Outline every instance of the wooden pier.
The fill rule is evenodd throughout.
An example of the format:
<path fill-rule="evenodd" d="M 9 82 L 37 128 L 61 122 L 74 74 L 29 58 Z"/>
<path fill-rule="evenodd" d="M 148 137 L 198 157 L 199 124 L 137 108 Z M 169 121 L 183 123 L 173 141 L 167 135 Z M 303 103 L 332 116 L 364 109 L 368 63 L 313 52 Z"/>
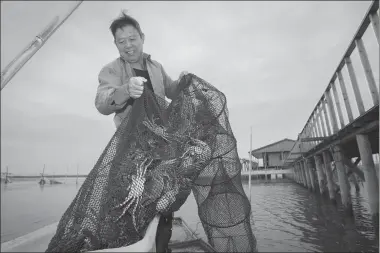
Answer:
<path fill-rule="evenodd" d="M 371 25 L 379 47 L 380 42 L 379 33 L 379 1 L 373 1 L 363 20 L 328 83 L 327 87 L 307 120 L 294 145 L 284 163 L 284 167 L 292 170 L 291 179 L 316 193 L 328 196 L 335 203 L 339 197 L 337 193 L 339 188 L 341 202 L 348 213 L 352 213 L 352 207 L 350 191 L 349 177 L 354 177 L 354 184 L 358 179 L 363 182 L 367 192 L 372 215 L 378 232 L 379 214 L 379 185 L 378 172 L 375 168 L 374 157 L 378 157 L 379 151 L 379 93 L 365 47 L 362 38 Z M 364 72 L 367 84 L 362 86 L 359 85 L 351 57 L 356 48 Z M 371 97 L 364 102 L 371 105 L 366 108 L 363 100 L 364 88 L 369 89 Z M 347 89 L 351 84 L 355 103 L 350 104 Z M 342 71 L 348 71 L 348 81 L 343 78 Z M 354 117 L 353 110 L 358 111 L 358 115 Z M 337 180 L 332 179 L 337 174 Z"/>

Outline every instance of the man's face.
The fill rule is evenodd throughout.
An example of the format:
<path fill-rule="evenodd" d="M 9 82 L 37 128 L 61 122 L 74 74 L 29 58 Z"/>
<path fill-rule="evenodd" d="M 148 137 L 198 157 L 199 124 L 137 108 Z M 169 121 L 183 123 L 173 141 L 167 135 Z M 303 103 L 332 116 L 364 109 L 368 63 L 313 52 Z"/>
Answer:
<path fill-rule="evenodd" d="M 132 63 L 138 62 L 141 59 L 143 51 L 144 35 L 141 37 L 139 33 L 136 28 L 131 25 L 127 25 L 122 28 L 117 29 L 115 35 L 115 43 L 118 49 L 120 54 L 127 62 Z"/>

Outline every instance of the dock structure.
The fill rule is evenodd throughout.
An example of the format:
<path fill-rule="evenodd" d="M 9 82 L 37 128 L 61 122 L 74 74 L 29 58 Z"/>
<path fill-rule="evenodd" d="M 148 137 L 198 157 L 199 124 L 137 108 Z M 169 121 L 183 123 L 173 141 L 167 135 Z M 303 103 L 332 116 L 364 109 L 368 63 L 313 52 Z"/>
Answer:
<path fill-rule="evenodd" d="M 379 145 L 379 92 L 363 40 L 363 35 L 371 26 L 375 36 L 377 49 L 380 43 L 379 32 L 379 1 L 373 1 L 349 45 L 332 75 L 325 90 L 310 115 L 284 162 L 284 167 L 293 171 L 289 175 L 292 180 L 317 193 L 325 195 L 335 202 L 340 199 L 342 204 L 348 212 L 352 212 L 349 177 L 355 178 L 351 180 L 355 185 L 358 179 L 364 182 L 364 188 L 367 193 L 372 215 L 378 230 L 379 216 L 379 188 L 378 167 Z M 358 82 L 357 76 L 351 58 L 355 50 L 359 57 L 365 78 L 363 84 Z M 350 102 L 347 89 L 352 88 L 353 94 Z M 364 91 L 371 95 L 365 101 L 363 97 Z M 347 72 L 349 78 L 343 79 L 343 71 Z"/>
<path fill-rule="evenodd" d="M 251 156 L 257 159 L 262 159 L 263 163 L 261 167 L 256 161 L 256 166 L 252 166 L 253 170 L 251 174 L 254 178 L 272 179 L 283 178 L 285 174 L 289 174 L 291 170 L 284 170 L 284 163 L 286 158 L 289 154 L 293 146 L 296 141 L 287 138 L 267 145 L 256 149 L 249 152 Z M 244 176 L 248 176 L 249 174 L 248 168 L 243 168 L 241 175 Z"/>

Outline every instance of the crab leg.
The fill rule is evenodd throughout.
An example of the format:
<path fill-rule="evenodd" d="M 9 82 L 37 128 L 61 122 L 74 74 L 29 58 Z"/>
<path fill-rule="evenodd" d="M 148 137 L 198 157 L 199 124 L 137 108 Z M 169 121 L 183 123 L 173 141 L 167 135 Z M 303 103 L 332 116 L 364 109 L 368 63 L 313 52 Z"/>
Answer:
<path fill-rule="evenodd" d="M 144 167 L 142 175 L 144 177 L 146 173 L 147 168 L 148 168 L 153 161 L 153 159 L 151 159 L 149 163 L 145 166 Z"/>
<path fill-rule="evenodd" d="M 142 170 L 143 166 L 148 159 L 149 158 L 145 158 L 144 160 L 140 165 L 137 170 L 137 178 L 140 178 L 142 176 L 143 168 Z"/>
<path fill-rule="evenodd" d="M 135 207 L 134 208 L 132 213 L 133 221 L 134 226 L 137 232 L 136 218 L 135 213 L 137 209 L 137 206 L 140 201 L 142 197 L 138 197 L 136 203 Z"/>
<path fill-rule="evenodd" d="M 113 209 L 119 208 L 123 206 L 128 203 L 131 199 L 134 199 L 132 198 L 134 197 L 128 196 L 123 203 L 120 204 Z"/>
<path fill-rule="evenodd" d="M 123 212 L 116 221 L 120 220 L 120 218 L 124 215 L 131 205 L 135 202 L 136 198 L 134 197 L 130 198 L 133 200 L 127 205 L 129 206 L 125 207 Z"/>
<path fill-rule="evenodd" d="M 189 151 L 191 150 L 187 149 L 180 158 L 181 159 L 185 157 L 186 154 L 187 156 L 187 153 L 191 152 Z"/>

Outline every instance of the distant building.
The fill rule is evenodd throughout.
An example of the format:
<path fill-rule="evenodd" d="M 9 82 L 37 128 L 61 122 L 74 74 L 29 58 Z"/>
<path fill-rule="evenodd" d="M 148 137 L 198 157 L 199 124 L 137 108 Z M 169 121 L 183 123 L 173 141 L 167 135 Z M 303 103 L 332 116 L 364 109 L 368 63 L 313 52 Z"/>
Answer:
<path fill-rule="evenodd" d="M 251 151 L 252 156 L 256 158 L 257 159 L 263 159 L 263 166 L 258 168 L 261 169 L 276 169 L 274 168 L 282 169 L 283 167 L 284 162 L 286 158 L 289 154 L 296 142 L 297 141 L 293 140 L 285 138 L 285 139 L 276 142 L 257 149 Z"/>

